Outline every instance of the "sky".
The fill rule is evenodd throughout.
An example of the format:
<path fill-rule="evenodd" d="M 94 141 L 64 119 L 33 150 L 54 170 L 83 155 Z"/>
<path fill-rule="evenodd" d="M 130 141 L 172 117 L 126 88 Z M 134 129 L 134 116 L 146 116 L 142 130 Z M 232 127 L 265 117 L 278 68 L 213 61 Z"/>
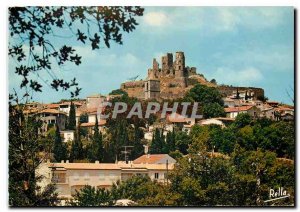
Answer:
<path fill-rule="evenodd" d="M 100 93 L 106 95 L 112 90 L 120 88 L 120 84 L 135 76 L 139 75 L 138 80 L 146 77 L 148 68 L 151 68 L 153 58 L 157 58 L 161 65 L 161 56 L 168 52 L 175 54 L 176 51 L 184 51 L 187 65 L 197 67 L 197 73 L 203 74 L 208 80 L 216 79 L 217 83 L 238 86 L 262 87 L 265 91 L 265 95 L 271 100 L 292 104 L 287 92 L 293 95 L 294 83 L 294 9 L 290 7 L 145 7 L 144 15 L 137 18 L 138 25 L 135 31 L 123 35 L 123 45 L 112 44 L 110 48 L 103 48 L 93 52 L 90 45 L 83 45 L 77 41 L 76 37 L 68 36 L 67 28 L 64 34 L 67 38 L 54 38 L 53 43 L 58 46 L 64 44 L 72 45 L 82 57 L 82 62 L 81 66 L 69 65 L 62 67 L 55 67 L 55 73 L 66 80 L 76 77 L 82 90 L 79 97 L 84 98 L 89 95 Z M 43 92 L 33 94 L 33 100 L 45 103 L 56 102 L 61 99 L 70 97 L 69 92 L 55 91 L 43 83 Z M 14 74 L 16 62 L 10 58 L 8 63 L 9 75 L 9 93 L 15 88 L 19 93 L 20 78 Z"/>

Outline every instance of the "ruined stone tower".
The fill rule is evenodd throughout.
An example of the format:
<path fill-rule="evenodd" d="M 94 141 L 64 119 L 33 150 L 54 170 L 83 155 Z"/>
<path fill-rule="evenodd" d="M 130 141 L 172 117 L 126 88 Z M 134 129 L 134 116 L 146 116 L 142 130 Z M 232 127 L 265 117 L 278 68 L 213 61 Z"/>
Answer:
<path fill-rule="evenodd" d="M 185 77 L 185 60 L 184 53 L 182 52 L 176 52 L 175 62 L 174 63 L 175 73 L 175 77 Z"/>
<path fill-rule="evenodd" d="M 144 86 L 145 99 L 158 99 L 160 96 L 160 80 L 154 79 L 149 79 L 145 81 Z"/>
<path fill-rule="evenodd" d="M 168 53 L 161 57 L 161 68 L 157 59 L 154 58 L 152 62 L 152 67 L 148 69 L 148 73 L 147 77 L 144 81 L 138 82 L 127 82 L 122 84 L 121 88 L 127 92 L 130 96 L 134 96 L 140 98 L 148 99 L 169 98 L 176 96 L 179 97 L 183 96 L 186 88 L 188 87 L 188 78 L 192 76 L 197 74 L 195 67 L 191 67 L 185 66 L 185 57 L 184 52 L 179 51 L 174 54 Z"/>
<path fill-rule="evenodd" d="M 162 56 L 162 75 L 165 76 L 171 74 L 171 70 L 173 69 L 173 55 L 172 53 L 168 53 L 164 56 Z"/>

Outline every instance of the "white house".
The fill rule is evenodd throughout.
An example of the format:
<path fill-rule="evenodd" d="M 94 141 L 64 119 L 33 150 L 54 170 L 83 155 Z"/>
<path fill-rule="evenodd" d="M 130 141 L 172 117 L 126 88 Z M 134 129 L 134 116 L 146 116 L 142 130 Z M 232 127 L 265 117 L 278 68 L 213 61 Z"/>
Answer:
<path fill-rule="evenodd" d="M 256 106 L 252 105 L 248 105 L 246 106 L 235 107 L 229 108 L 224 108 L 225 112 L 226 112 L 226 116 L 229 118 L 236 118 L 236 117 L 238 114 L 247 113 L 252 117 L 259 117 L 260 111 Z"/>
<path fill-rule="evenodd" d="M 89 185 L 98 188 L 110 188 L 118 180 L 124 181 L 135 175 L 142 175 L 149 176 L 153 180 L 163 183 L 167 180 L 168 171 L 173 170 L 176 161 L 168 155 L 156 155 L 150 157 L 147 163 L 135 163 L 131 161 L 128 163 L 124 162 L 112 163 L 100 163 L 97 161 L 94 163 L 71 163 L 62 161 L 61 163 L 51 163 L 48 161 L 42 164 L 36 169 L 36 173 L 45 176 L 44 180 L 38 184 L 43 188 L 50 183 L 55 183 L 56 191 L 58 194 L 58 198 L 63 199 L 71 199 L 75 193 L 86 185 Z M 166 164 L 166 159 L 169 162 Z"/>

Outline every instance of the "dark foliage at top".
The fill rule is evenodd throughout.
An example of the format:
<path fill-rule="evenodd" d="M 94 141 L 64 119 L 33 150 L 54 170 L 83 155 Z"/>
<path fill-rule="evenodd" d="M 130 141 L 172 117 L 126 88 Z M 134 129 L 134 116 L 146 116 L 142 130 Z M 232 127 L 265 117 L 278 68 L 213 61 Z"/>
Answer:
<path fill-rule="evenodd" d="M 142 16 L 144 9 L 140 7 L 97 7 L 13 7 L 9 8 L 9 30 L 10 34 L 9 55 L 17 63 L 15 73 L 23 78 L 19 88 L 27 88 L 24 97 L 28 97 L 31 91 L 42 92 L 42 82 L 56 90 L 68 90 L 72 87 L 71 96 L 73 97 L 78 95 L 81 89 L 78 85 L 76 78 L 66 80 L 58 78 L 53 70 L 54 64 L 60 67 L 68 63 L 72 63 L 79 66 L 82 62 L 82 58 L 72 46 L 64 45 L 55 45 L 53 41 L 57 38 L 74 38 L 79 42 L 90 45 L 92 50 L 98 49 L 105 46 L 109 48 L 112 40 L 118 44 L 123 44 L 122 32 L 130 32 L 134 30 L 138 24 L 135 19 L 136 16 Z M 59 35 L 56 32 L 62 32 L 66 35 L 66 31 L 72 35 L 68 37 Z M 49 80 L 42 77 L 42 73 L 46 73 L 51 78 Z M 33 81 L 33 76 L 38 79 Z"/>

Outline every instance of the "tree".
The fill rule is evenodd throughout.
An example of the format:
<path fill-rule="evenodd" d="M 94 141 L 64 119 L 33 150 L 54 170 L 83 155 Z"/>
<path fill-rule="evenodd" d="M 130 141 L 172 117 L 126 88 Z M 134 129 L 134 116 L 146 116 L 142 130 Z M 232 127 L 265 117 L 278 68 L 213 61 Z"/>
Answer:
<path fill-rule="evenodd" d="M 89 44 L 92 50 L 98 49 L 104 46 L 110 48 L 110 42 L 113 41 L 118 44 L 123 44 L 122 32 L 130 32 L 134 30 L 138 24 L 134 18 L 143 15 L 144 8 L 138 7 L 122 7 L 118 6 L 112 7 L 103 6 L 95 7 L 46 7 L 10 7 L 8 11 L 9 13 L 9 38 L 11 42 L 9 42 L 9 56 L 19 62 L 15 73 L 23 78 L 20 87 L 25 89 L 24 97 L 29 96 L 30 89 L 37 92 L 42 92 L 42 82 L 56 90 L 67 90 L 74 87 L 76 89 L 70 92 L 72 97 L 77 96 L 80 90 L 76 78 L 67 80 L 58 78 L 53 70 L 55 65 L 59 67 L 69 62 L 79 66 L 82 62 L 81 57 L 71 45 L 65 44 L 60 46 L 55 44 L 53 40 L 59 38 L 73 38 L 84 44 Z M 40 78 L 45 73 L 50 77 L 51 85 L 46 78 Z M 39 80 L 32 79 L 38 76 Z M 66 34 L 66 28 L 70 34 Z M 28 46 L 28 52 L 24 47 Z"/>
<path fill-rule="evenodd" d="M 97 116 L 96 114 L 95 122 L 93 138 L 92 139 L 92 143 L 89 147 L 88 151 L 88 157 L 91 162 L 95 162 L 96 160 L 101 161 L 103 161 L 104 155 L 104 153 L 102 141 L 102 135 L 100 131 L 99 133 L 98 120 Z"/>
<path fill-rule="evenodd" d="M 238 139 L 237 138 L 236 132 L 231 128 L 224 128 L 226 129 L 222 129 L 222 133 L 220 139 L 213 142 L 216 144 L 216 148 L 221 152 L 227 154 L 232 153 L 234 149 L 234 147 Z"/>
<path fill-rule="evenodd" d="M 70 130 L 75 130 L 76 126 L 76 111 L 75 106 L 73 102 L 71 102 L 69 113 L 68 120 L 67 124 L 69 125 L 66 127 Z"/>
<path fill-rule="evenodd" d="M 215 88 L 213 87 L 208 87 L 204 85 L 198 84 L 197 84 L 186 94 L 185 99 L 190 99 L 196 102 L 198 102 L 202 104 L 203 105 L 211 103 L 217 103 L 221 106 L 225 105 L 224 104 L 221 93 Z"/>
<path fill-rule="evenodd" d="M 169 152 L 171 152 L 175 151 L 176 148 L 175 143 L 175 134 L 176 136 L 174 129 L 171 133 L 170 130 L 168 133 L 167 131 L 166 139 L 166 143 L 165 147 L 167 149 L 163 152 L 165 152 L 169 154 Z"/>
<path fill-rule="evenodd" d="M 43 85 L 46 85 L 56 90 L 70 90 L 71 97 L 77 96 L 81 89 L 76 81 L 76 78 L 62 79 L 57 76 L 54 70 L 61 70 L 66 63 L 78 65 L 82 63 L 81 57 L 71 45 L 67 44 L 68 40 L 60 38 L 74 38 L 83 44 L 90 45 L 92 50 L 103 48 L 105 46 L 109 48 L 112 40 L 118 44 L 122 44 L 123 40 L 122 36 L 123 32 L 132 32 L 138 24 L 135 19 L 138 16 L 142 16 L 144 9 L 140 7 L 46 7 L 12 7 L 8 9 L 9 17 L 9 45 L 8 56 L 16 62 L 15 74 L 23 78 L 20 87 L 25 93 L 19 100 L 17 92 L 9 95 L 9 100 L 16 100 L 16 106 L 10 104 L 9 119 L 10 124 L 9 133 L 9 204 L 13 206 L 46 206 L 55 205 L 56 198 L 53 185 L 46 188 L 42 193 L 36 184 L 42 176 L 36 176 L 35 171 L 36 168 L 44 158 L 39 157 L 40 151 L 46 149 L 44 142 L 43 137 L 37 134 L 40 123 L 36 118 L 24 118 L 20 102 L 24 100 L 25 104 L 32 93 L 43 91 Z M 82 147 L 79 135 L 76 141 L 72 143 L 73 151 L 72 158 L 75 152 L 82 154 Z M 73 123 L 71 128 L 75 129 L 76 123 Z M 81 134 L 78 129 L 76 134 Z"/>
<path fill-rule="evenodd" d="M 54 146 L 53 151 L 53 155 L 56 162 L 60 162 L 62 160 L 66 160 L 67 158 L 67 148 L 65 144 L 63 142 L 61 138 L 60 131 L 58 125 L 56 125 L 55 138 Z"/>
<path fill-rule="evenodd" d="M 213 78 L 210 82 L 214 84 L 217 84 L 217 81 L 214 79 Z"/>
<path fill-rule="evenodd" d="M 80 160 L 84 158 L 84 153 L 83 146 L 81 140 L 80 127 L 80 123 L 79 123 L 76 130 L 75 135 L 75 137 L 72 143 L 70 154 L 70 158 L 71 162 L 74 162 L 76 160 Z"/>
<path fill-rule="evenodd" d="M 88 114 L 86 113 L 84 113 L 80 115 L 79 119 L 80 123 L 88 123 Z"/>
<path fill-rule="evenodd" d="M 220 117 L 224 117 L 225 116 L 225 112 L 223 107 L 220 104 L 216 103 L 208 103 L 203 106 L 203 117 L 207 119 L 208 118 Z"/>
<path fill-rule="evenodd" d="M 268 101 L 268 97 L 267 97 L 263 95 L 259 95 L 258 97 L 257 95 L 257 100 L 259 100 L 263 102 L 264 102 Z"/>
<path fill-rule="evenodd" d="M 51 185 L 47 186 L 43 191 L 37 184 L 43 177 L 35 172 L 36 168 L 40 165 L 45 158 L 40 158 L 38 153 L 40 147 L 38 144 L 41 138 L 38 133 L 38 130 L 42 123 L 40 121 L 36 121 L 36 117 L 32 116 L 24 116 L 21 106 L 12 106 L 10 103 L 9 108 L 9 165 L 8 163 L 9 171 L 9 205 L 14 207 L 31 206 L 54 206 L 57 202 L 57 194 L 55 194 L 55 188 Z"/>
<path fill-rule="evenodd" d="M 294 125 L 293 123 L 288 123 L 281 121 L 280 122 L 276 122 L 272 124 L 261 129 L 260 131 L 256 131 L 255 134 L 257 141 L 259 147 L 265 150 L 268 150 L 276 152 L 279 157 L 285 157 L 289 158 L 294 159 L 295 153 L 295 140 L 294 136 L 295 132 Z"/>
<path fill-rule="evenodd" d="M 115 89 L 117 90 L 113 90 L 108 94 L 111 95 L 121 95 L 128 96 L 128 93 L 125 91 L 121 89 Z"/>
<path fill-rule="evenodd" d="M 164 130 L 156 128 L 154 134 L 153 132 L 153 136 L 150 148 L 150 153 L 153 154 L 159 154 L 163 153 L 163 150 L 165 150 L 165 144 L 166 146 L 164 139 L 164 138 L 161 132 L 159 132 Z"/>
<path fill-rule="evenodd" d="M 78 191 L 76 189 L 76 193 L 73 197 L 74 199 L 69 202 L 70 207 L 71 206 L 79 206 L 84 207 L 91 206 L 89 207 L 102 206 L 113 206 L 115 202 L 109 190 L 107 190 L 103 188 L 96 188 L 89 185 L 85 185 L 83 188 Z"/>
<path fill-rule="evenodd" d="M 139 206 L 170 206 L 177 205 L 177 200 L 178 200 L 177 196 L 169 192 L 169 187 L 161 183 L 156 182 L 151 180 L 148 176 L 134 176 L 121 183 L 118 182 L 111 190 L 113 196 L 117 199 L 129 199 L 135 202 Z"/>
<path fill-rule="evenodd" d="M 240 113 L 240 115 L 239 113 L 235 119 L 234 124 L 237 128 L 240 128 L 245 127 L 245 126 L 250 124 L 251 122 L 251 118 L 249 114 L 247 113 Z"/>
<path fill-rule="evenodd" d="M 189 146 L 191 143 L 192 142 L 190 136 L 185 132 L 181 131 L 177 131 L 175 135 L 175 144 L 176 150 L 180 151 L 182 154 L 186 155 L 188 152 L 187 151 L 189 147 Z"/>

